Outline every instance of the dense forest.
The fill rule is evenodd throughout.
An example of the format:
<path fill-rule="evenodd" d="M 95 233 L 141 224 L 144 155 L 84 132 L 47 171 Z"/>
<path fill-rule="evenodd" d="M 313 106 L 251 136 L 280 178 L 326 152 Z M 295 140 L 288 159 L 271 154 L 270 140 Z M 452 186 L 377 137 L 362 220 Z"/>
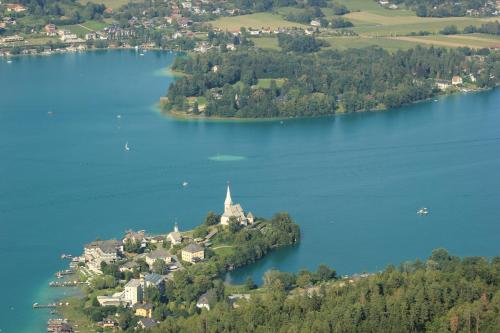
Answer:
<path fill-rule="evenodd" d="M 422 47 L 390 53 L 380 48 L 351 49 L 344 51 L 329 50 L 313 53 L 323 44 L 311 36 L 295 37 L 280 36 L 279 41 L 282 49 L 296 52 L 269 51 L 246 48 L 233 52 L 212 52 L 176 58 L 172 69 L 187 74 L 170 85 L 168 92 L 168 101 L 164 106 L 166 111 L 178 111 L 207 116 L 238 117 L 292 117 L 328 115 L 338 112 L 351 112 L 388 107 L 395 107 L 434 96 L 438 92 L 435 86 L 435 79 L 450 79 L 454 75 L 461 75 L 466 82 L 472 73 L 478 87 L 494 87 L 500 78 L 499 54 L 484 50 L 429 48 Z"/>
<path fill-rule="evenodd" d="M 173 333 L 264 332 L 289 333 L 358 332 L 432 332 L 436 333 L 479 332 L 500 333 L 500 256 L 490 260 L 480 257 L 468 257 L 461 259 L 451 255 L 444 249 L 434 251 L 427 261 L 406 262 L 397 267 L 390 266 L 380 273 L 356 278 L 337 279 L 334 271 L 322 266 L 315 273 L 304 270 L 297 274 L 273 272 L 266 273 L 265 284 L 260 293 L 252 293 L 249 301 L 240 301 L 236 309 L 225 300 L 214 301 L 212 309 L 187 317 L 170 317 L 151 332 Z"/>

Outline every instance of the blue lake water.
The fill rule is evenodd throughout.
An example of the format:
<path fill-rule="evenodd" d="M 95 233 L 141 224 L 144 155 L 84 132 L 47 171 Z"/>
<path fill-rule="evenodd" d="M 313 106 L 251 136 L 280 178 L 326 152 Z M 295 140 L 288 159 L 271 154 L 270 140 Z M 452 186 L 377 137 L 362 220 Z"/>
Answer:
<path fill-rule="evenodd" d="M 208 210 L 222 211 L 226 182 L 231 181 L 233 199 L 258 216 L 268 216 L 277 211 L 289 211 L 301 226 L 304 235 L 300 245 L 273 253 L 260 262 L 230 274 L 228 280 L 241 283 L 249 274 L 259 283 L 264 271 L 274 267 L 288 271 L 316 267 L 321 263 L 329 264 L 342 274 L 380 270 L 388 264 L 427 256 L 433 248 L 445 247 L 457 255 L 500 255 L 500 90 L 474 94 L 453 96 L 384 112 L 359 114 L 318 119 L 256 122 L 181 121 L 164 117 L 153 108 L 172 78 L 160 74 L 173 60 L 173 54 L 150 52 L 141 57 L 131 50 L 37 57 L 16 58 L 10 64 L 0 58 L 0 260 L 2 267 L 0 277 L 0 333 L 45 332 L 46 312 L 31 310 L 32 302 L 49 302 L 65 291 L 50 291 L 46 284 L 64 264 L 59 258 L 60 253 L 80 254 L 83 244 L 97 238 L 118 238 L 129 228 L 144 228 L 152 232 L 168 232 L 177 218 L 181 229 L 188 229 L 200 223 Z M 432 213 L 426 217 L 416 216 L 416 209 L 427 206 Z M 132 150 L 123 150 L 126 141 Z"/>

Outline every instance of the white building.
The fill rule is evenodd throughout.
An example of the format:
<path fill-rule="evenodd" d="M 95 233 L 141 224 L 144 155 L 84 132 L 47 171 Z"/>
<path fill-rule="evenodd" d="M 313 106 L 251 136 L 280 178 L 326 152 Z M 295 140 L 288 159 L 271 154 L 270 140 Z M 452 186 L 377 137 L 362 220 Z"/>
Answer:
<path fill-rule="evenodd" d="M 143 289 L 142 284 L 140 279 L 132 279 L 125 285 L 124 294 L 124 300 L 130 304 L 132 306 L 143 301 Z"/>
<path fill-rule="evenodd" d="M 86 262 L 89 269 L 97 273 L 102 273 L 100 270 L 102 262 L 111 263 L 119 259 L 122 248 L 121 243 L 115 240 L 107 240 L 105 241 L 95 241 L 89 244 L 85 245 L 84 250 L 84 257 Z"/>
<path fill-rule="evenodd" d="M 245 213 L 240 204 L 235 204 L 233 205 L 229 186 L 228 185 L 227 190 L 226 198 L 224 204 L 224 212 L 221 218 L 221 225 L 228 225 L 231 217 L 235 217 L 239 222 L 239 223 L 243 225 L 254 224 L 254 218 L 251 212 L 248 212 L 245 216 Z"/>
<path fill-rule="evenodd" d="M 183 238 L 182 237 L 181 233 L 179 231 L 178 225 L 179 224 L 175 223 L 173 232 L 170 232 L 167 236 L 167 241 L 168 241 L 173 245 L 179 244 L 181 243 Z"/>

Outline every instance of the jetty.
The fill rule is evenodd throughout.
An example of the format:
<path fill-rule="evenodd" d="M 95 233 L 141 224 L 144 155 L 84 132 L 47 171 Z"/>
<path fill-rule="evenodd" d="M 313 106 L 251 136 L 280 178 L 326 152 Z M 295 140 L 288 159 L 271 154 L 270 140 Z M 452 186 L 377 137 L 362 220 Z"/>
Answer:
<path fill-rule="evenodd" d="M 73 287 L 82 284 L 86 283 L 85 282 L 81 282 L 74 280 L 76 281 L 53 281 L 49 282 L 49 286 L 52 287 Z"/>
<path fill-rule="evenodd" d="M 61 278 L 66 275 L 71 275 L 75 273 L 75 270 L 71 269 L 67 269 L 65 270 L 59 271 L 54 275 L 58 278 Z"/>
<path fill-rule="evenodd" d="M 68 302 L 64 303 L 63 302 L 55 303 L 56 302 L 52 303 L 43 304 L 35 302 L 32 306 L 35 309 L 51 309 L 64 306 L 69 306 L 69 304 Z"/>

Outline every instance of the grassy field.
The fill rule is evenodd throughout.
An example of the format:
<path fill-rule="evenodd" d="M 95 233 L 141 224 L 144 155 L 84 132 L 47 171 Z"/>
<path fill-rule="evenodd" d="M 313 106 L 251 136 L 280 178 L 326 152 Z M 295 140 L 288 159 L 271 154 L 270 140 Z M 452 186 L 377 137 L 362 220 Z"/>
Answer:
<path fill-rule="evenodd" d="M 285 21 L 280 15 L 271 13 L 256 13 L 254 14 L 244 15 L 240 16 L 226 17 L 222 17 L 210 23 L 214 26 L 221 29 L 234 32 L 239 31 L 241 27 L 250 28 L 267 28 L 276 29 L 282 27 L 284 28 L 289 27 L 306 27 L 302 24 L 293 22 Z"/>
<path fill-rule="evenodd" d="M 365 22 L 363 19 L 362 13 L 353 13 L 347 15 L 353 15 L 358 14 L 356 20 L 352 20 L 355 25 L 358 22 L 354 29 L 358 34 L 368 36 L 387 36 L 406 35 L 412 32 L 427 31 L 433 33 L 438 33 L 446 26 L 454 25 L 461 29 L 470 25 L 479 26 L 488 21 L 488 19 L 472 18 L 461 18 L 463 17 L 441 19 L 435 18 L 419 18 L 415 17 L 407 19 L 406 23 L 398 23 L 400 22 L 404 22 L 403 18 L 392 18 L 386 21 L 378 21 L 384 23 L 374 23 L 374 19 L 372 15 L 365 16 Z M 378 16 L 376 20 L 381 19 Z"/>
<path fill-rule="evenodd" d="M 383 48 L 391 52 L 404 49 L 409 49 L 420 43 L 416 41 L 406 40 L 401 40 L 386 38 L 353 37 L 326 37 L 321 39 L 327 40 L 327 42 L 331 45 L 325 49 L 332 49 L 345 50 L 351 48 L 360 48 L 372 46 L 378 46 Z"/>
<path fill-rule="evenodd" d="M 276 37 L 263 37 L 259 38 L 253 38 L 251 39 L 254 43 L 256 47 L 264 49 L 267 49 L 280 50 L 280 48 L 278 44 L 278 41 Z"/>
<path fill-rule="evenodd" d="M 79 24 L 63 26 L 60 28 L 65 29 L 71 31 L 71 32 L 76 34 L 80 37 L 82 37 L 87 33 L 100 30 L 107 26 L 110 22 L 102 21 L 104 22 L 94 21 L 86 21 L 85 23 Z"/>
<path fill-rule="evenodd" d="M 478 34 L 473 34 L 469 35 L 449 35 L 447 36 L 441 35 L 401 37 L 397 37 L 397 40 L 402 41 L 413 42 L 421 44 L 449 47 L 459 47 L 482 48 L 487 48 L 500 47 L 500 38 L 494 36 Z"/>
<path fill-rule="evenodd" d="M 103 4 L 108 8 L 117 9 L 124 5 L 128 4 L 129 3 L 138 3 L 143 1 L 137 0 L 97 0 L 93 1 L 85 0 L 79 0 L 80 3 L 84 5 L 88 2 L 92 2 L 98 4 Z"/>
<path fill-rule="evenodd" d="M 415 16 L 414 12 L 402 9 L 392 10 L 387 9 L 381 6 L 373 0 L 337 0 L 338 3 L 343 4 L 352 12 L 357 11 L 371 12 L 376 14 L 390 17 L 395 15 L 400 16 Z"/>
<path fill-rule="evenodd" d="M 256 85 L 254 85 L 258 88 L 262 88 L 266 89 L 270 88 L 271 82 L 273 79 L 258 79 L 258 81 Z M 278 88 L 282 87 L 285 82 L 285 79 L 279 78 L 275 79 L 276 85 Z"/>

